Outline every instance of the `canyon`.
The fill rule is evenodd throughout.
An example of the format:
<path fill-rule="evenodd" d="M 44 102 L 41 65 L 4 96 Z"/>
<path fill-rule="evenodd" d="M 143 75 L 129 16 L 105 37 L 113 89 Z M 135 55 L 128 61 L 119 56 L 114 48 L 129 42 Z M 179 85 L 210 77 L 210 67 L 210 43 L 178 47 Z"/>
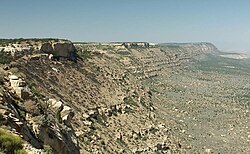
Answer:
<path fill-rule="evenodd" d="M 215 153 L 249 153 L 250 132 L 248 127 L 250 123 L 249 118 L 249 74 L 249 59 L 230 59 L 226 54 L 221 52 L 212 43 L 172 43 L 156 44 L 144 42 L 87 43 L 83 42 L 72 43 L 71 41 L 58 39 L 23 39 L 19 40 L 2 40 L 0 46 L 1 56 L 0 79 L 0 111 L 1 127 L 19 136 L 25 141 L 24 148 L 28 153 L 47 153 L 46 148 L 52 153 L 66 154 L 71 153 Z"/>

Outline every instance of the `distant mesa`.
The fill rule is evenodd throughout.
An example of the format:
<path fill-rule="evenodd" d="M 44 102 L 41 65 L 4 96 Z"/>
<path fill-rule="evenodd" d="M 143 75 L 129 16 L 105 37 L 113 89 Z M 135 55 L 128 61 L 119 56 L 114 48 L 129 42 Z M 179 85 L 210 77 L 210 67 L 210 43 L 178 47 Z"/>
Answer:
<path fill-rule="evenodd" d="M 73 44 L 81 44 L 96 45 L 112 46 L 123 47 L 130 48 L 134 48 L 138 47 L 143 48 L 153 47 L 157 45 L 155 43 L 143 42 L 100 42 L 102 43 L 98 42 L 76 42 Z"/>
<path fill-rule="evenodd" d="M 220 55 L 221 57 L 233 59 L 245 59 L 250 58 L 245 54 L 231 53 L 233 54 L 224 54 Z"/>
<path fill-rule="evenodd" d="M 140 47 L 149 47 L 149 43 L 145 42 L 124 42 L 123 45 L 127 48 Z"/>

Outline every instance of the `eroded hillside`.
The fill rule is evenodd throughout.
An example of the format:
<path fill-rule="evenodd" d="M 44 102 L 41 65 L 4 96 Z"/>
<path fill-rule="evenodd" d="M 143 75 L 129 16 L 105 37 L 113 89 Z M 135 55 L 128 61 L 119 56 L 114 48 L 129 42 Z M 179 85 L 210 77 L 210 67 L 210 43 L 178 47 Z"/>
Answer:
<path fill-rule="evenodd" d="M 176 115 L 186 114 L 184 109 L 178 108 L 174 104 L 188 100 L 172 100 L 180 97 L 179 92 L 183 90 L 170 83 L 180 76 L 172 77 L 186 70 L 194 61 L 194 57 L 201 57 L 206 54 L 217 51 L 216 47 L 208 43 L 180 44 L 166 44 L 159 46 L 141 43 L 129 43 L 121 44 L 117 43 L 105 44 L 83 43 L 73 44 L 67 41 L 49 40 L 44 42 L 40 41 L 38 46 L 31 42 L 25 44 L 31 44 L 33 48 L 13 58 L 9 64 L 2 65 L 1 74 L 1 124 L 24 138 L 29 143 L 24 148 L 34 152 L 40 152 L 49 145 L 51 151 L 58 153 L 171 153 L 188 153 L 195 151 L 204 152 L 206 148 L 202 151 L 197 147 L 193 146 L 194 142 L 189 141 L 184 125 Z M 189 93 L 181 92 L 183 97 Z M 176 92 L 167 92 L 170 90 L 176 89 Z M 11 53 L 19 53 L 18 50 Z M 170 106 L 174 108 L 168 110 Z"/>

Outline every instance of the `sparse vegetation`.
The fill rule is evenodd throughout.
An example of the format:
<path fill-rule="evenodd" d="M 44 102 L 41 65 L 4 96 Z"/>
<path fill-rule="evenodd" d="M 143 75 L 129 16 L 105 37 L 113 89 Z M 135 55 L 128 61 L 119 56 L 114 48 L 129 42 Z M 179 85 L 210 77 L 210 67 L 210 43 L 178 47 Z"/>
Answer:
<path fill-rule="evenodd" d="M 99 124 L 104 125 L 105 125 L 105 122 L 107 118 L 106 119 L 105 115 L 102 115 L 98 114 L 96 118 L 96 120 Z"/>
<path fill-rule="evenodd" d="M 76 115 L 72 120 L 70 124 L 75 128 L 81 150 L 91 153 L 95 151 L 101 153 L 109 153 L 113 150 L 116 154 L 121 148 L 124 148 L 124 153 L 130 153 L 131 148 L 138 145 L 138 152 L 145 149 L 145 153 L 156 153 L 158 152 L 148 150 L 157 148 L 161 149 L 166 148 L 157 143 L 164 143 L 172 149 L 177 149 L 169 152 L 176 153 L 180 153 L 180 150 L 187 152 L 174 142 L 180 139 L 182 147 L 187 147 L 186 143 L 181 141 L 186 139 L 187 135 L 197 136 L 197 142 L 203 140 L 205 135 L 209 142 L 213 139 L 217 139 L 216 135 L 212 136 L 207 133 L 206 129 L 215 127 L 223 131 L 226 129 L 220 127 L 229 124 L 247 126 L 238 122 L 236 118 L 227 122 L 227 118 L 216 116 L 220 115 L 228 117 L 236 111 L 230 110 L 234 104 L 233 100 L 238 100 L 236 109 L 240 108 L 239 104 L 244 105 L 244 109 L 249 109 L 249 90 L 248 86 L 238 86 L 243 78 L 248 83 L 248 77 L 232 76 L 224 76 L 221 74 L 207 71 L 206 68 L 211 70 L 224 68 L 225 61 L 219 61 L 221 65 L 215 66 L 219 63 L 211 62 L 199 62 L 195 63 L 194 69 L 189 68 L 189 63 L 180 63 L 180 65 L 172 65 L 184 58 L 192 58 L 185 53 L 189 52 L 183 46 L 183 53 L 179 54 L 180 52 L 178 46 L 172 46 L 160 49 L 153 49 L 134 48 L 129 51 L 123 50 L 111 51 L 102 51 L 112 49 L 106 48 L 100 50 L 93 46 L 89 47 L 84 45 L 79 45 L 78 56 L 84 58 L 92 58 L 87 60 L 81 60 L 77 63 L 72 63 L 68 61 L 54 61 L 49 59 L 33 61 L 23 62 L 16 66 L 17 70 L 13 74 L 20 72 L 26 73 L 26 80 L 30 81 L 28 85 L 34 95 L 30 99 L 16 104 L 17 111 L 19 106 L 33 112 L 37 112 L 39 116 L 29 113 L 34 123 L 44 122 L 49 126 L 54 123 L 60 127 L 54 127 L 62 132 L 63 142 L 57 142 L 65 146 L 70 145 L 70 138 L 64 129 L 61 116 L 62 106 L 57 110 L 50 105 L 51 101 L 45 101 L 45 98 L 52 98 L 65 100 L 65 105 L 73 108 Z M 52 153 L 51 147 L 44 145 L 44 150 L 48 153 Z M 48 137 L 55 138 L 55 130 L 48 133 Z M 194 148 L 187 153 L 203 153 Z M 246 117 L 247 112 L 241 112 L 240 114 L 236 114 L 235 117 L 239 116 Z M 61 71 L 55 72 L 51 72 L 50 67 L 58 68 Z M 213 68 L 206 63 L 213 63 L 216 68 Z M 203 69 L 199 69 L 196 64 L 202 65 Z M 197 122 L 202 122 L 201 125 L 193 125 Z M 124 65 L 122 60 L 129 62 Z M 37 110 L 39 104 L 42 110 Z M 218 133 L 213 128 L 211 132 Z M 155 72 L 160 75 L 154 77 Z M 235 84 L 225 83 L 228 81 L 232 82 Z M 235 131 L 240 132 L 235 126 Z M 150 147 L 145 147 L 147 142 Z M 28 117 L 23 114 L 22 118 Z M 205 129 L 205 132 L 198 132 Z M 68 131 L 71 127 L 66 127 Z M 197 143 L 192 143 L 195 147 Z M 58 150 L 54 146 L 53 150 Z M 97 54 L 103 57 L 99 58 Z M 218 124 L 213 122 L 221 122 Z M 231 135 L 235 137 L 233 133 Z"/>
<path fill-rule="evenodd" d="M 137 102 L 135 101 L 134 100 L 131 96 L 126 97 L 124 99 L 124 103 L 129 105 L 138 106 Z"/>
<path fill-rule="evenodd" d="M 53 150 L 51 146 L 48 145 L 44 145 L 44 150 L 46 154 L 53 154 Z"/>
<path fill-rule="evenodd" d="M 28 82 L 28 86 L 33 94 L 38 98 L 41 99 L 45 97 L 38 89 L 37 91 L 36 85 L 34 83 L 30 82 L 29 84 Z"/>
<path fill-rule="evenodd" d="M 1 128 L 0 129 L 0 147 L 2 152 L 9 154 L 26 154 L 25 150 L 23 148 L 23 140 L 19 137 Z"/>
<path fill-rule="evenodd" d="M 195 67 L 196 69 L 206 71 L 211 71 L 220 73 L 225 74 L 235 74 L 239 73 L 241 74 L 248 71 L 250 67 L 249 66 L 249 61 L 240 60 L 236 59 L 227 58 L 216 55 L 207 55 L 205 61 L 198 61 L 196 66 Z"/>
<path fill-rule="evenodd" d="M 0 47 L 5 47 L 9 46 L 10 47 L 15 48 L 14 44 L 18 44 L 19 47 L 21 44 L 25 44 L 29 45 L 31 49 L 35 49 L 33 48 L 36 47 L 39 43 L 52 42 L 56 42 L 61 41 L 68 42 L 70 41 L 65 39 L 51 38 L 30 38 L 26 39 L 22 38 L 17 38 L 19 39 L 0 39 Z"/>
<path fill-rule="evenodd" d="M 125 107 L 127 108 L 124 109 L 125 113 L 134 113 L 136 111 L 133 111 L 133 109 Z"/>
<path fill-rule="evenodd" d="M 117 51 L 118 54 L 126 56 L 126 55 L 130 55 L 131 53 L 128 51 Z"/>
<path fill-rule="evenodd" d="M 23 38 L 19 38 L 17 39 L 0 39 L 0 45 L 4 46 L 2 45 L 15 44 L 15 43 L 20 44 L 22 42 L 28 42 L 32 41 L 37 42 L 43 42 L 54 41 L 58 41 L 60 40 L 65 41 L 69 41 L 65 39 L 51 38 L 26 38 L 28 39 Z"/>
<path fill-rule="evenodd" d="M 121 145 L 123 146 L 127 144 L 121 139 L 119 138 L 115 140 L 117 141 L 116 142 Z"/>
<path fill-rule="evenodd" d="M 3 51 L 0 51 L 0 63 L 3 64 L 9 64 L 11 62 L 12 56 L 9 54 Z"/>
<path fill-rule="evenodd" d="M 91 58 L 91 51 L 87 50 L 83 50 L 85 51 L 79 51 L 78 54 L 81 58 L 88 59 L 86 58 Z"/>
<path fill-rule="evenodd" d="M 27 100 L 24 102 L 24 106 L 27 111 L 32 114 L 35 115 L 39 114 L 39 110 L 37 102 L 36 102 L 32 100 Z"/>

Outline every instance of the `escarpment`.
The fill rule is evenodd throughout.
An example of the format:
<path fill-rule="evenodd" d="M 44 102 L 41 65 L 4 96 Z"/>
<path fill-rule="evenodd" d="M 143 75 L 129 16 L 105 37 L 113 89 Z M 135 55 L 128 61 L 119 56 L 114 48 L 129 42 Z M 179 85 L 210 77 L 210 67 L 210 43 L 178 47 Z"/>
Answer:
<path fill-rule="evenodd" d="M 194 56 L 216 51 L 217 49 L 212 45 L 208 43 L 184 44 L 168 44 L 152 46 L 148 43 L 141 43 L 143 47 L 133 44 L 117 44 L 99 45 L 88 43 L 83 43 L 73 44 L 69 42 L 64 43 L 52 42 L 48 41 L 35 46 L 36 50 L 31 49 L 23 55 L 13 59 L 8 68 L 1 71 L 3 81 L 1 87 L 1 113 L 6 125 L 24 138 L 29 144 L 38 149 L 42 149 L 47 145 L 51 147 L 55 153 L 139 153 L 143 152 L 148 153 L 160 152 L 180 153 L 186 150 L 182 145 L 182 141 L 178 137 L 174 135 L 174 131 L 179 131 L 176 122 L 169 120 L 165 120 L 157 119 L 158 109 L 152 100 L 154 93 L 148 84 L 144 84 L 155 77 L 167 72 L 171 73 L 177 67 L 191 61 Z M 50 54 L 59 59 L 50 58 Z M 77 55 L 80 59 L 76 59 Z"/>
<path fill-rule="evenodd" d="M 67 40 L 57 39 L 14 39 L 12 40 L 0 40 L 0 51 L 12 55 L 13 59 L 17 59 L 24 56 L 28 56 L 36 54 L 46 54 L 50 55 L 51 59 L 53 55 L 54 58 L 64 58 L 68 59 L 73 60 L 75 61 L 77 58 L 75 46 L 74 47 L 73 43 Z"/>

